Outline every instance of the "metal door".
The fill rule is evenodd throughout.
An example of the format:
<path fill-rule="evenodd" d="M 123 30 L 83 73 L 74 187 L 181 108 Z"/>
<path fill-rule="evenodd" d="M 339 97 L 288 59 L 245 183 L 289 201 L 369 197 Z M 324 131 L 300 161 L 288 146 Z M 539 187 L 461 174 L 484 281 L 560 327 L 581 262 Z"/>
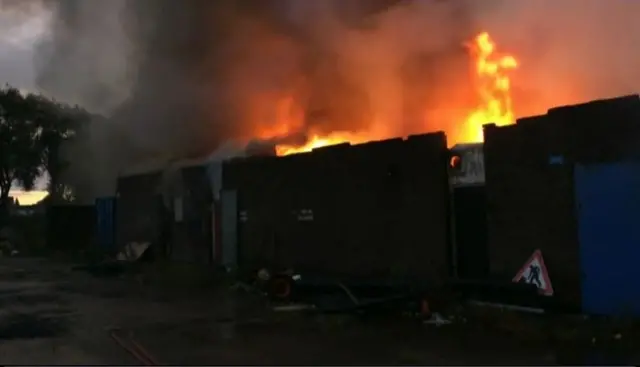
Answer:
<path fill-rule="evenodd" d="M 456 277 L 463 279 L 485 279 L 489 274 L 489 257 L 487 223 L 486 194 L 485 186 L 454 187 L 453 194 L 453 213 L 455 236 L 455 260 Z"/>
<path fill-rule="evenodd" d="M 237 267 L 237 257 L 238 251 L 237 246 L 238 242 L 237 238 L 238 224 L 238 217 L 237 194 L 236 190 L 223 190 L 221 193 L 221 223 L 222 231 L 221 235 L 222 249 L 222 265 L 226 266 L 233 269 Z"/>
<path fill-rule="evenodd" d="M 580 247 L 580 261 L 582 272 L 582 306 L 585 313 L 605 315 L 640 315 L 640 222 L 640 162 L 577 166 L 574 173 Z"/>

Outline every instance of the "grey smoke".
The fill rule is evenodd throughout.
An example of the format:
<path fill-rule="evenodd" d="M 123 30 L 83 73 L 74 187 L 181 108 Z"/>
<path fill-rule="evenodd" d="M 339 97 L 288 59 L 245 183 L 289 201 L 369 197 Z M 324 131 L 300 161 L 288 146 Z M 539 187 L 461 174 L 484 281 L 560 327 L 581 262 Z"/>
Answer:
<path fill-rule="evenodd" d="M 112 191 L 112 176 L 132 161 L 206 154 L 231 141 L 250 141 L 257 130 L 268 129 L 277 117 L 274 108 L 284 97 L 293 97 L 304 112 L 304 122 L 297 132 L 364 131 L 378 137 L 442 129 L 451 130 L 475 102 L 463 43 L 480 30 L 489 30 L 501 49 L 515 54 L 522 64 L 514 76 L 515 102 L 518 116 L 541 112 L 552 106 L 637 91 L 640 79 L 639 63 L 640 24 L 636 20 L 640 3 L 626 0 L 458 0 L 349 0 L 300 1 L 292 0 L 22 0 L 42 4 L 53 17 L 51 34 L 40 43 L 37 54 L 39 87 L 60 99 L 73 102 L 109 117 L 93 130 L 74 161 L 76 177 L 91 178 L 88 187 L 104 186 L 100 191 Z"/>
<path fill-rule="evenodd" d="M 129 93 L 134 81 L 132 73 L 135 67 L 135 61 L 132 54 L 135 45 L 131 42 L 124 27 L 126 1 L 122 0 L 99 1 L 95 0 L 80 1 L 74 0 L 44 0 L 43 4 L 53 14 L 50 24 L 51 32 L 41 39 L 37 45 L 35 58 L 37 73 L 37 84 L 43 90 L 71 103 L 77 103 L 90 110 L 100 113 L 108 113 L 121 104 L 129 97 Z"/>

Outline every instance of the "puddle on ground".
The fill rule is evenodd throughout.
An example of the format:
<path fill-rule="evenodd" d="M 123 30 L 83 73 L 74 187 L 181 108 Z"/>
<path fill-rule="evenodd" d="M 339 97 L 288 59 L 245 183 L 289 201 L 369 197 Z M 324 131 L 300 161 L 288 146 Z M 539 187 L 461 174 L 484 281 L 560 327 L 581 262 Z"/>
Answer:
<path fill-rule="evenodd" d="M 0 340 L 28 339 L 41 338 L 49 338 L 57 336 L 67 332 L 69 327 L 68 320 L 64 317 L 46 317 L 34 314 L 12 314 L 0 319 Z"/>

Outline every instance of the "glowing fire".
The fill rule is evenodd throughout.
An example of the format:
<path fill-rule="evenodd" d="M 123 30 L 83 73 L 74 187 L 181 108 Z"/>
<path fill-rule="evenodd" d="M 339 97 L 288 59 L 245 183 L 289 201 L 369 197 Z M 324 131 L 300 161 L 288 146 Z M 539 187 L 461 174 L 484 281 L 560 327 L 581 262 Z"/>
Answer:
<path fill-rule="evenodd" d="M 334 145 L 348 142 L 352 144 L 362 143 L 370 139 L 364 136 L 360 136 L 346 132 L 336 132 L 324 136 L 316 134 L 310 136 L 305 144 L 301 146 L 282 144 L 276 146 L 276 154 L 279 156 L 287 155 L 304 152 L 308 152 L 321 147 Z"/>
<path fill-rule="evenodd" d="M 518 66 L 517 60 L 511 55 L 501 55 L 496 52 L 496 46 L 487 31 L 477 35 L 468 46 L 473 62 L 473 71 L 474 85 L 478 100 L 477 107 L 473 109 L 461 123 L 452 125 L 446 132 L 450 143 L 471 142 L 483 142 L 483 134 L 482 125 L 489 123 L 504 125 L 513 123 L 515 119 L 510 92 L 510 83 L 509 72 Z M 316 133 L 307 131 L 304 144 L 277 144 L 276 153 L 280 156 L 310 151 L 316 148 L 348 142 L 354 144 L 372 140 L 380 137 L 370 132 L 355 133 L 349 132 L 333 132 L 328 134 Z M 267 139 L 276 139 L 294 134 L 302 129 L 304 118 L 304 111 L 297 106 L 293 98 L 289 97 L 281 100 L 276 109 L 276 119 L 269 130 L 262 129 L 257 136 Z"/>
<path fill-rule="evenodd" d="M 517 61 L 512 55 L 499 55 L 495 53 L 496 46 L 486 31 L 475 37 L 474 41 L 469 47 L 475 60 L 475 68 L 476 86 L 479 99 L 479 106 L 469 114 L 464 123 L 461 136 L 456 141 L 473 142 L 483 142 L 483 135 L 482 124 L 493 123 L 500 126 L 513 123 L 515 119 L 510 92 L 510 84 L 509 71 L 515 69 L 518 65 Z"/>

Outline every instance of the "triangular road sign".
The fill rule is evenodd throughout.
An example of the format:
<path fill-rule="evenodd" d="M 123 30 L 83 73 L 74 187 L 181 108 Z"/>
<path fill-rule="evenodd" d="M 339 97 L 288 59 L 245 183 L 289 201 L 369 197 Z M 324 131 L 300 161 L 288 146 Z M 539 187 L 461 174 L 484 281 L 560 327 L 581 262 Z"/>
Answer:
<path fill-rule="evenodd" d="M 538 287 L 541 294 L 548 296 L 552 296 L 554 291 L 540 250 L 538 248 L 525 263 L 523 267 L 519 271 L 512 281 L 517 283 L 522 281 L 530 284 L 534 284 Z"/>

